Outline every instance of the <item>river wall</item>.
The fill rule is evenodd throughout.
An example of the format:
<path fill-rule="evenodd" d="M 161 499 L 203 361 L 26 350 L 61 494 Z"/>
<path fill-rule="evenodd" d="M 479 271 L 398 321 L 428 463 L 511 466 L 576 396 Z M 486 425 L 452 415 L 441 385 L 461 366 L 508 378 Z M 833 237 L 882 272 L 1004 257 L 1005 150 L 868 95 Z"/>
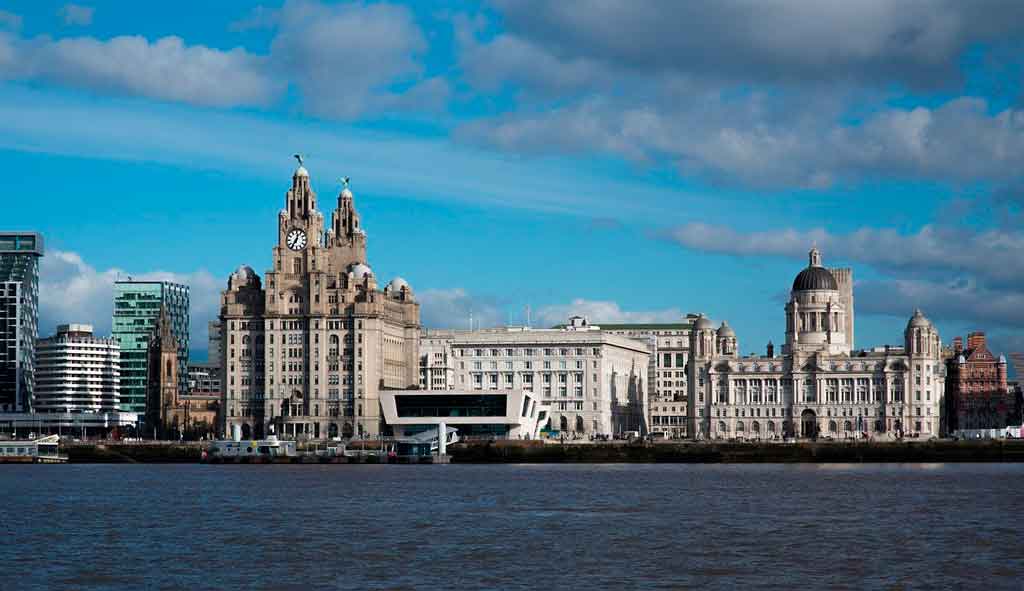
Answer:
<path fill-rule="evenodd" d="M 60 454 L 68 457 L 70 463 L 196 463 L 200 461 L 203 450 L 209 445 L 204 443 L 87 443 L 60 444 Z"/>
<path fill-rule="evenodd" d="M 886 462 L 1024 462 L 1024 440 L 967 442 L 959 441 L 870 443 L 818 443 L 772 444 L 738 443 L 637 444 L 529 445 L 493 444 L 453 445 L 448 448 L 452 463 L 665 463 L 777 463 Z"/>
<path fill-rule="evenodd" d="M 448 447 L 451 463 L 786 463 L 871 462 L 1024 462 L 1024 440 L 989 441 L 950 441 L 871 443 L 845 443 L 837 442 L 781 444 L 723 443 L 589 444 L 557 444 L 534 442 L 501 441 L 490 443 L 456 444 Z M 60 452 L 73 463 L 198 463 L 208 443 L 102 443 L 83 443 L 62 444 Z"/>

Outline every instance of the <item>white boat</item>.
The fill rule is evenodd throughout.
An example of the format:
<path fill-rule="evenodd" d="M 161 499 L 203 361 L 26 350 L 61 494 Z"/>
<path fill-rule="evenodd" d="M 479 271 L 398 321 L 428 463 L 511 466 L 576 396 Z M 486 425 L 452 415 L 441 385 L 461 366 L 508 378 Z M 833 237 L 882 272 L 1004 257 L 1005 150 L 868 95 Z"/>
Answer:
<path fill-rule="evenodd" d="M 12 440 L 0 441 L 0 463 L 62 463 L 67 461 L 67 457 L 59 455 L 59 438 L 56 434 L 32 440 L 24 441 Z"/>
<path fill-rule="evenodd" d="M 217 440 L 212 443 L 204 459 L 208 461 L 238 461 L 243 460 L 272 461 L 278 458 L 289 458 L 297 456 L 295 441 L 281 441 L 274 435 L 270 435 L 266 439 L 258 440 Z"/>

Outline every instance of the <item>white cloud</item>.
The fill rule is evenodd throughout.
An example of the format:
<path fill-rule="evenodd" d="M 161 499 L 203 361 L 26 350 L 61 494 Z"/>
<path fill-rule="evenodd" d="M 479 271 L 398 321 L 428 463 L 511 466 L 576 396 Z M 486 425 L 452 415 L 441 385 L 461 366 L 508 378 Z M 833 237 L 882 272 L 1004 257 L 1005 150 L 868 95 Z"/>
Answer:
<path fill-rule="evenodd" d="M 52 334 L 57 324 L 72 323 L 86 323 L 94 325 L 98 334 L 109 335 L 113 308 L 113 284 L 120 277 L 126 276 L 122 270 L 115 268 L 99 271 L 86 263 L 76 252 L 50 250 L 42 258 L 40 264 L 40 335 Z"/>
<path fill-rule="evenodd" d="M 780 256 L 804 260 L 812 244 L 822 251 L 826 264 L 863 263 L 884 277 L 856 281 L 857 312 L 903 317 L 911 308 L 920 307 L 931 317 L 993 331 L 1024 327 L 1024 253 L 1024 238 L 1018 232 L 995 228 L 983 230 L 927 225 L 913 233 L 900 233 L 893 229 L 865 227 L 847 234 L 834 234 L 823 229 L 799 230 L 791 228 L 772 231 L 742 232 L 725 226 L 691 223 L 666 232 L 667 237 L 685 247 L 699 251 L 749 257 Z"/>
<path fill-rule="evenodd" d="M 474 121 L 458 130 L 461 138 L 510 150 L 531 153 L 585 152 L 614 154 L 637 160 L 674 162 L 684 173 L 701 175 L 719 183 L 760 187 L 824 188 L 838 182 L 854 182 L 867 178 L 919 178 L 955 183 L 985 181 L 1013 183 L 1024 177 L 1024 111 L 1010 108 L 990 115 L 988 101 L 978 98 L 956 98 L 936 108 L 883 109 L 855 126 L 836 122 L 841 113 L 825 101 L 816 107 L 808 106 L 798 114 L 786 113 L 782 105 L 756 94 L 737 99 L 724 99 L 715 93 L 703 94 L 690 101 L 631 100 L 592 98 L 567 107 Z"/>
<path fill-rule="evenodd" d="M 61 8 L 59 15 L 63 18 L 65 25 L 69 25 L 86 26 L 92 23 L 95 9 L 92 7 L 68 3 Z"/>
<path fill-rule="evenodd" d="M 971 280 L 963 280 L 944 282 L 913 279 L 880 280 L 858 281 L 856 287 L 857 312 L 904 316 L 907 310 L 922 308 L 932 320 L 954 321 L 990 331 L 1011 328 L 1024 329 L 1024 292 L 1017 290 L 988 289 Z"/>
<path fill-rule="evenodd" d="M 289 84 L 297 89 L 306 112 L 322 117 L 350 119 L 368 112 L 408 111 L 433 112 L 444 107 L 451 91 L 446 78 L 425 75 L 418 57 L 428 48 L 423 34 L 408 8 L 383 3 L 330 5 L 308 0 L 290 0 L 279 11 L 257 7 L 249 17 L 231 24 L 231 29 L 276 28 L 267 56 L 255 54 L 241 47 L 225 50 L 185 42 L 181 37 L 169 36 L 152 41 L 142 36 L 123 35 L 104 40 L 93 37 L 0 37 L 0 78 L 33 80 L 94 91 L 217 107 L 253 106 L 266 107 L 278 103 Z M 83 25 L 91 23 L 93 8 L 67 3 L 60 12 L 66 24 Z M 0 10 L 0 23 L 15 29 L 20 26 L 20 17 Z"/>
<path fill-rule="evenodd" d="M 53 335 L 56 325 L 67 323 L 92 323 L 98 335 L 109 335 L 111 330 L 115 280 L 128 278 L 129 273 L 119 268 L 97 269 L 90 265 L 76 252 L 51 250 L 42 257 L 40 272 L 40 336 Z M 207 322 L 219 315 L 220 294 L 225 282 L 216 279 L 207 271 L 201 269 L 191 273 L 185 274 L 157 271 L 132 273 L 131 278 L 138 280 L 164 280 L 188 285 L 190 289 L 190 348 L 205 349 L 207 345 Z"/>
<path fill-rule="evenodd" d="M 0 77 L 46 81 L 96 91 L 142 96 L 157 99 L 220 107 L 269 104 L 281 92 L 281 84 L 266 75 L 263 58 L 249 53 L 241 48 L 224 51 L 200 45 L 188 45 L 179 37 L 169 36 L 151 42 L 140 36 L 118 36 L 105 41 L 90 37 L 79 37 L 54 40 L 47 37 L 28 39 L 7 39 L 6 51 L 14 53 L 5 60 L 0 60 Z"/>
<path fill-rule="evenodd" d="M 535 46 L 532 52 L 546 52 L 570 67 L 579 59 L 598 60 L 617 71 L 637 71 L 656 76 L 671 72 L 752 82 L 847 80 L 886 82 L 891 81 L 926 87 L 944 84 L 959 77 L 955 57 L 971 44 L 992 44 L 1020 38 L 1018 24 L 1024 17 L 1024 6 L 1012 0 L 989 0 L 962 2 L 955 0 L 916 0 L 909 2 L 878 0 L 806 2 L 802 0 L 747 1 L 743 0 L 699 0 L 683 3 L 672 0 L 585 0 L 569 3 L 554 3 L 543 0 L 491 0 L 499 9 L 505 32 Z M 512 64 L 518 69 L 529 68 L 528 64 Z"/>
<path fill-rule="evenodd" d="M 396 84 L 414 84 L 420 81 L 422 67 L 416 57 L 426 49 L 425 39 L 411 12 L 406 7 L 387 4 L 346 4 L 333 6 L 302 0 L 290 0 L 280 11 L 278 18 L 278 31 L 271 44 L 271 54 L 276 69 L 299 88 L 306 109 L 316 115 L 349 119 L 370 111 L 378 111 L 401 100 L 401 93 L 391 87 Z M 435 101 L 440 81 L 433 81 L 426 87 Z M 417 105 L 403 104 L 411 108 Z"/>
<path fill-rule="evenodd" d="M 581 57 L 564 60 L 515 35 L 501 34 L 486 43 L 479 43 L 471 33 L 460 34 L 460 66 L 477 86 L 486 90 L 497 90 L 507 84 L 518 84 L 548 94 L 565 93 L 599 84 L 603 85 L 610 82 L 611 75 L 603 65 L 589 58 Z"/>
<path fill-rule="evenodd" d="M 664 322 L 680 322 L 684 320 L 685 315 L 679 308 L 672 308 L 657 310 L 633 311 L 623 310 L 617 302 L 604 300 L 590 300 L 578 298 L 567 304 L 545 306 L 538 309 L 535 318 L 535 324 L 539 326 L 552 326 L 566 323 L 571 315 L 582 316 L 587 318 L 591 324 L 612 323 L 641 323 Z"/>
<path fill-rule="evenodd" d="M 508 316 L 496 300 L 472 296 L 464 288 L 453 288 L 451 289 L 429 289 L 415 294 L 421 308 L 421 323 L 427 328 L 469 329 L 471 318 L 473 327 L 493 327 L 507 324 Z"/>
<path fill-rule="evenodd" d="M 540 162 L 501 157 L 433 137 L 417 138 L 327 122 L 274 121 L 251 113 L 224 113 L 172 105 L 150 105 L 130 100 L 84 101 L 9 85 L 0 87 L 0 147 L 92 158 L 152 162 L 203 170 L 212 170 L 278 181 L 289 178 L 295 162 L 288 156 L 298 150 L 311 154 L 307 165 L 316 187 L 347 171 L 358 171 L 357 186 L 373 187 L 376 192 L 451 203 L 455 201 L 590 217 L 609 217 L 627 222 L 639 219 L 664 219 L 666 206 L 677 207 L 683 201 L 690 207 L 710 206 L 718 201 L 711 196 L 625 178 L 611 170 L 570 168 L 559 162 Z M 623 209 L 621 196 L 629 194 L 632 206 Z M 331 163 L 344 163 L 344 170 L 333 169 Z M 466 174 L 439 174 L 439 171 L 462 171 Z"/>
<path fill-rule="evenodd" d="M 1011 87 L 991 86 L 978 89 L 994 101 L 962 95 L 965 52 L 974 47 L 988 58 L 971 60 L 973 77 L 997 79 L 1016 76 L 1024 61 L 1016 47 L 1024 38 L 1015 23 L 1024 19 L 1024 3 L 997 0 L 968 3 L 942 0 L 835 2 L 700 0 L 682 5 L 671 0 L 597 0 L 572 3 L 498 0 L 500 29 L 464 19 L 456 23 L 461 67 L 479 91 L 506 90 L 516 106 L 501 114 L 484 116 L 456 130 L 461 139 L 522 153 L 599 153 L 676 167 L 684 174 L 723 185 L 765 188 L 822 188 L 888 178 L 937 180 L 941 182 L 1018 182 L 1024 175 L 1024 115 L 1020 109 L 991 106 L 1017 103 Z M 922 107 L 921 95 L 934 99 Z"/>
<path fill-rule="evenodd" d="M 926 224 L 915 233 L 904 234 L 892 229 L 865 227 L 849 234 L 835 234 L 822 229 L 802 230 L 783 228 L 772 231 L 741 232 L 725 226 L 691 223 L 666 232 L 668 238 L 688 248 L 709 252 L 746 256 L 783 256 L 803 259 L 812 245 L 816 245 L 829 259 L 862 262 L 895 273 L 954 275 L 968 274 L 994 285 L 1024 285 L 1024 239 L 1020 233 L 996 228 L 979 231 Z"/>
<path fill-rule="evenodd" d="M 468 329 L 471 315 L 474 329 L 504 326 L 511 324 L 526 324 L 525 308 L 514 302 L 502 302 L 495 298 L 474 296 L 462 288 L 447 289 L 433 289 L 415 293 L 420 304 L 423 325 L 428 328 Z M 533 309 L 530 316 L 530 323 L 533 327 L 544 328 L 566 323 L 569 317 L 575 315 L 587 317 L 592 324 L 614 323 L 682 322 L 685 314 L 677 308 L 653 310 L 624 310 L 617 302 L 604 300 L 590 300 L 578 298 L 566 304 L 552 304 Z M 508 313 L 512 308 L 516 310 L 514 318 Z"/>

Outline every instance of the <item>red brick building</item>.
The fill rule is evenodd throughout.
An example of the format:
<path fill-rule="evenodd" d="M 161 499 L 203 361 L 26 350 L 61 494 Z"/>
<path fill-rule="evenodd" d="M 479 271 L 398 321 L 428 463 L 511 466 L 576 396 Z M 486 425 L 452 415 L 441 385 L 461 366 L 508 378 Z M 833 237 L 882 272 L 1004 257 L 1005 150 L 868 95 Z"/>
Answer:
<path fill-rule="evenodd" d="M 961 337 L 953 339 L 953 355 L 947 362 L 946 392 L 948 432 L 964 429 L 999 429 L 1020 423 L 1016 397 L 1007 386 L 1007 362 L 1004 356 L 996 357 L 987 347 L 984 331 L 968 334 L 966 348 Z"/>

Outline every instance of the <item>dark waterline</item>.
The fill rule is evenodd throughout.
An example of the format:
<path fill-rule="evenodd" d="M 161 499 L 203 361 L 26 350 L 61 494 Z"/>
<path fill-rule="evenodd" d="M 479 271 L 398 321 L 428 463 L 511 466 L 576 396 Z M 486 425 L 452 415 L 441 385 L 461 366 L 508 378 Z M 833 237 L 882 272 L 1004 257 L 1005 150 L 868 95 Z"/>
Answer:
<path fill-rule="evenodd" d="M 0 466 L 0 512 L 4 533 L 0 589 L 582 589 L 774 588 L 800 582 L 813 589 L 1024 589 L 1023 464 L 767 465 L 629 465 L 607 465 L 289 466 L 120 465 Z"/>

